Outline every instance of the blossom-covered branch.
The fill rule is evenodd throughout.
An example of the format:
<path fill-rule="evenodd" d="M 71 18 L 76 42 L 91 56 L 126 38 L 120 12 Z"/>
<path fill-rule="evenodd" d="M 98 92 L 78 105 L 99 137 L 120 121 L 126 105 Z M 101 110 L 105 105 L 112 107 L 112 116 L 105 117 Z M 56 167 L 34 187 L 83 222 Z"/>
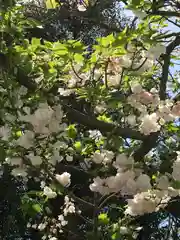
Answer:
<path fill-rule="evenodd" d="M 95 129 L 101 131 L 102 133 L 106 133 L 113 132 L 114 135 L 116 135 L 120 136 L 124 138 L 130 138 L 138 140 L 142 140 L 146 139 L 146 136 L 139 132 L 131 129 L 132 128 L 127 128 L 121 127 L 111 123 L 107 123 L 96 119 L 96 118 L 92 116 L 86 115 L 75 109 L 74 109 L 66 104 L 65 104 L 62 99 L 62 104 L 67 112 L 67 114 L 70 120 L 77 123 L 81 124 L 85 126 L 89 129 Z M 26 76 L 19 70 L 18 69 L 17 80 L 19 83 L 27 88 L 31 91 L 41 91 L 48 99 L 48 96 L 58 90 L 54 89 L 51 91 L 45 90 L 47 89 L 42 89 L 38 90 L 38 87 L 36 83 L 30 78 Z"/>

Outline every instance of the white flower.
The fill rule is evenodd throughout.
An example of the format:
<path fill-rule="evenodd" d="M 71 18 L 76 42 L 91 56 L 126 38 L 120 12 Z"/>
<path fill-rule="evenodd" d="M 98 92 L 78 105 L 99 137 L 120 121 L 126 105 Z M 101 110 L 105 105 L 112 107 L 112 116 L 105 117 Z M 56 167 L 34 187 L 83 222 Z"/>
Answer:
<path fill-rule="evenodd" d="M 59 121 L 55 120 L 57 119 L 52 119 L 48 126 L 49 131 L 52 133 L 58 133 L 60 130 L 60 125 Z"/>
<path fill-rule="evenodd" d="M 156 113 L 152 113 L 154 114 L 146 114 L 142 119 L 142 124 L 140 126 L 140 131 L 146 135 L 148 135 L 153 132 L 156 132 L 160 130 L 160 126 L 157 121 L 158 121 L 158 117 Z"/>
<path fill-rule="evenodd" d="M 23 107 L 23 111 L 28 115 L 30 115 L 31 109 L 28 107 Z"/>
<path fill-rule="evenodd" d="M 59 91 L 60 95 L 64 96 L 68 96 L 74 92 L 74 90 L 72 89 L 70 89 L 58 88 L 58 93 Z"/>
<path fill-rule="evenodd" d="M 134 115 L 129 115 L 126 119 L 127 123 L 132 126 L 135 126 L 136 124 L 136 116 Z"/>
<path fill-rule="evenodd" d="M 73 157 L 69 155 L 66 156 L 66 161 L 71 162 L 73 161 Z"/>
<path fill-rule="evenodd" d="M 173 169 L 172 176 L 175 180 L 180 181 L 180 159 L 177 159 L 173 164 Z"/>
<path fill-rule="evenodd" d="M 116 175 L 117 181 L 117 185 L 120 189 L 121 188 L 125 185 L 127 184 L 127 183 L 130 179 L 134 179 L 135 175 L 134 171 L 130 170 L 123 172 L 118 172 Z"/>
<path fill-rule="evenodd" d="M 43 181 L 41 181 L 40 184 L 41 189 L 44 189 L 46 183 Z"/>
<path fill-rule="evenodd" d="M 129 234 L 127 233 L 129 232 L 127 227 L 123 226 L 121 226 L 120 229 L 120 233 L 123 235 Z"/>
<path fill-rule="evenodd" d="M 46 186 L 44 187 L 44 191 L 43 191 L 45 196 L 46 196 L 50 199 L 56 198 L 57 195 L 56 192 L 52 191 L 52 189 Z"/>
<path fill-rule="evenodd" d="M 97 164 L 101 164 L 103 162 L 104 156 L 104 155 L 98 152 L 95 152 L 93 156 L 92 161 L 96 163 Z"/>
<path fill-rule="evenodd" d="M 85 6 L 82 4 L 78 4 L 77 7 L 79 11 L 83 12 L 87 10 Z"/>
<path fill-rule="evenodd" d="M 157 45 L 150 48 L 147 53 L 147 57 L 150 58 L 154 59 L 154 60 L 158 58 L 159 58 L 160 55 L 166 52 L 166 47 L 162 45 L 158 44 Z"/>
<path fill-rule="evenodd" d="M 132 195 L 136 194 L 137 190 L 137 185 L 135 180 L 130 178 L 129 178 L 126 183 L 121 189 L 121 194 L 124 195 Z"/>
<path fill-rule="evenodd" d="M 75 206 L 74 205 L 70 205 L 68 209 L 68 212 L 71 213 L 75 213 Z"/>
<path fill-rule="evenodd" d="M 40 156 L 36 156 L 32 153 L 28 155 L 28 157 L 30 160 L 33 166 L 38 166 L 42 164 L 42 158 Z"/>
<path fill-rule="evenodd" d="M 130 68 L 132 63 L 131 59 L 130 61 L 130 56 L 126 55 L 123 56 L 119 58 L 119 62 L 120 66 L 126 68 Z"/>
<path fill-rule="evenodd" d="M 141 11 L 137 9 L 135 10 L 133 10 L 134 15 L 136 15 L 139 19 L 143 19 L 148 15 L 146 13 Z"/>
<path fill-rule="evenodd" d="M 98 130 L 89 130 L 89 137 L 94 139 L 99 138 L 102 136 L 101 132 Z"/>
<path fill-rule="evenodd" d="M 49 160 L 49 161 L 52 165 L 56 165 L 56 162 L 61 162 L 63 159 L 63 157 L 59 155 L 59 151 L 58 150 L 54 150 L 53 153 L 53 154 Z"/>
<path fill-rule="evenodd" d="M 15 177 L 19 176 L 26 177 L 27 175 L 26 169 L 24 168 L 15 168 L 11 171 L 11 175 L 13 175 Z"/>
<path fill-rule="evenodd" d="M 37 228 L 37 224 L 33 224 L 31 227 L 34 229 L 36 229 Z"/>
<path fill-rule="evenodd" d="M 54 112 L 48 105 L 47 103 L 41 103 L 43 104 L 39 104 L 39 108 L 34 112 L 34 115 L 35 119 L 43 124 L 45 124 L 45 125 L 49 123 L 51 119 Z"/>
<path fill-rule="evenodd" d="M 26 131 L 24 135 L 23 135 L 19 138 L 18 139 L 16 142 L 16 144 L 21 146 L 27 149 L 31 148 L 33 146 L 34 142 L 34 136 L 35 136 L 34 132 L 30 131 Z"/>
<path fill-rule="evenodd" d="M 128 214 L 132 216 L 144 215 L 146 213 L 151 213 L 155 211 L 158 204 L 157 203 L 154 198 L 151 198 L 150 194 L 147 192 L 141 192 L 143 193 L 139 193 L 134 196 L 134 199 L 129 199 L 128 202 L 128 207 L 125 211 L 125 214 Z"/>
<path fill-rule="evenodd" d="M 149 176 L 145 174 L 141 174 L 137 179 L 136 182 L 138 190 L 143 192 L 144 190 L 144 192 L 150 189 L 151 189 L 150 177 Z"/>
<path fill-rule="evenodd" d="M 11 135 L 11 130 L 6 124 L 4 127 L 3 125 L 0 129 L 0 138 L 5 141 L 9 141 L 8 140 Z"/>
<path fill-rule="evenodd" d="M 59 183 L 65 187 L 68 187 L 71 183 L 71 174 L 70 174 L 66 172 L 64 172 L 64 173 L 60 175 L 58 174 L 56 174 L 56 178 Z"/>
<path fill-rule="evenodd" d="M 111 176 L 105 179 L 105 185 L 107 185 L 107 186 L 110 190 L 110 191 L 114 192 L 113 191 L 115 192 L 118 191 L 120 189 L 118 187 L 118 190 L 117 189 L 118 184 L 117 177 L 115 176 Z"/>
<path fill-rule="evenodd" d="M 134 163 L 134 159 L 131 157 L 128 158 L 123 152 L 122 154 L 118 154 L 116 157 L 116 160 L 113 164 L 114 167 L 118 169 L 119 168 L 127 167 L 128 166 L 133 164 Z"/>
<path fill-rule="evenodd" d="M 50 240 L 59 240 L 55 237 L 51 237 L 51 238 L 48 239 Z"/>
<path fill-rule="evenodd" d="M 165 103 L 167 104 L 163 103 L 159 104 L 158 115 L 162 118 L 163 118 L 165 122 L 173 121 L 174 120 L 174 116 L 171 112 L 171 103 L 169 102 Z"/>
<path fill-rule="evenodd" d="M 26 87 L 22 86 L 18 89 L 18 94 L 23 96 L 27 94 L 28 91 Z"/>
<path fill-rule="evenodd" d="M 54 111 L 49 107 L 47 103 L 42 103 L 38 105 L 40 106 L 39 107 L 32 115 L 20 116 L 20 120 L 31 123 L 33 125 L 35 133 L 45 134 L 49 134 L 49 131 L 47 127 L 45 126 L 51 122 Z"/>
<path fill-rule="evenodd" d="M 45 223 L 41 223 L 38 225 L 38 229 L 41 231 L 42 231 L 46 228 L 46 224 Z"/>
<path fill-rule="evenodd" d="M 55 118 L 60 122 L 61 122 L 63 117 L 63 113 L 62 106 L 60 105 L 58 105 L 54 107 L 54 112 L 55 110 L 54 114 Z"/>
<path fill-rule="evenodd" d="M 64 221 L 66 220 L 62 221 L 61 220 L 61 225 L 64 226 L 66 226 L 68 223 L 68 221 Z"/>
<path fill-rule="evenodd" d="M 121 80 L 120 76 L 122 75 L 119 74 L 115 74 L 117 75 L 110 75 L 108 78 L 108 85 L 109 87 L 118 86 L 120 82 L 120 78 Z M 105 80 L 104 81 L 105 83 Z"/>
<path fill-rule="evenodd" d="M 8 158 L 7 161 L 10 165 L 14 166 L 15 165 L 19 165 L 19 167 L 22 163 L 22 158 L 18 157 L 14 157 L 12 158 Z"/>
<path fill-rule="evenodd" d="M 134 180 L 134 178 L 135 176 L 133 171 L 124 171 L 126 172 L 117 173 L 116 176 L 112 176 L 105 179 L 105 184 L 108 188 L 108 191 L 106 190 L 108 192 L 121 192 L 122 195 L 130 195 L 135 193 L 136 189 L 136 184 Z"/>
<path fill-rule="evenodd" d="M 113 158 L 114 158 L 114 153 L 112 151 L 104 150 L 106 149 L 102 150 L 102 152 L 95 152 L 92 158 L 92 161 L 98 164 L 104 163 L 105 164 L 111 163 Z"/>
<path fill-rule="evenodd" d="M 64 216 L 62 214 L 58 216 L 58 220 L 60 221 L 64 221 Z"/>
<path fill-rule="evenodd" d="M 157 188 L 163 190 L 167 190 L 169 186 L 169 181 L 167 176 L 162 176 L 158 179 L 157 184 Z"/>
<path fill-rule="evenodd" d="M 175 189 L 172 187 L 168 187 L 168 195 L 171 197 L 175 197 L 179 196 L 180 192 L 180 190 L 176 189 Z"/>
<path fill-rule="evenodd" d="M 110 193 L 109 188 L 110 187 L 105 187 L 104 185 L 106 181 L 104 180 L 106 179 L 102 179 L 99 177 L 97 177 L 93 179 L 94 182 L 89 186 L 91 191 L 96 192 L 98 192 L 102 195 L 106 195 Z"/>
<path fill-rule="evenodd" d="M 13 114 L 6 113 L 5 116 L 5 120 L 7 120 L 7 121 L 12 123 L 16 120 L 16 116 L 11 115 Z"/>
<path fill-rule="evenodd" d="M 111 163 L 114 157 L 114 153 L 111 151 L 106 150 L 102 150 L 102 154 L 104 155 L 103 163 L 106 164 Z"/>
<path fill-rule="evenodd" d="M 143 90 L 142 86 L 140 85 L 142 84 L 136 83 L 131 83 L 131 89 L 133 93 L 138 94 L 142 92 Z"/>
<path fill-rule="evenodd" d="M 31 223 L 29 221 L 26 226 L 28 227 L 26 228 L 30 228 L 31 227 Z"/>

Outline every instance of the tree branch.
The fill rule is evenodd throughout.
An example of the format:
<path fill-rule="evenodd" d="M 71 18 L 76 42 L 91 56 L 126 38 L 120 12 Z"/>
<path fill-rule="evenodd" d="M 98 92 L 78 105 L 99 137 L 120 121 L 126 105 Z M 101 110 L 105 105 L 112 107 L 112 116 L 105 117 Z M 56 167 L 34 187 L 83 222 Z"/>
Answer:
<path fill-rule="evenodd" d="M 146 138 L 142 143 L 140 147 L 134 152 L 133 156 L 136 162 L 137 161 L 142 161 L 142 160 L 146 154 L 148 154 L 151 150 L 157 146 L 158 142 L 157 142 L 160 132 L 156 132 L 154 133 L 153 133 L 146 137 Z"/>
<path fill-rule="evenodd" d="M 166 17 L 180 17 L 180 13 L 179 12 L 169 11 L 153 11 L 153 12 L 149 14 L 154 15 L 158 15 Z"/>
<path fill-rule="evenodd" d="M 159 93 L 161 101 L 166 99 L 166 87 L 168 79 L 169 70 L 170 60 L 170 56 L 172 52 L 175 48 L 177 46 L 180 44 L 180 36 L 177 36 L 174 41 L 173 41 L 168 45 L 166 49 L 166 53 L 163 57 L 164 61 L 164 63 L 162 67 L 162 74 L 160 82 L 160 89 Z M 160 134 L 160 132 L 155 132 L 157 133 L 153 133 L 148 136 L 147 137 L 142 143 L 139 149 L 134 152 L 133 156 L 136 161 L 143 159 L 144 156 L 150 151 L 157 146 L 158 142 L 157 141 Z"/>
<path fill-rule="evenodd" d="M 72 121 L 80 124 L 83 125 L 89 129 L 94 129 L 98 130 L 103 133 L 108 133 L 113 132 L 114 135 L 123 137 L 124 138 L 131 138 L 137 140 L 143 140 L 147 138 L 144 135 L 137 131 L 133 130 L 129 128 L 122 128 L 112 123 L 107 123 L 99 120 L 92 116 L 87 115 L 73 108 L 66 104 L 63 100 L 65 98 L 63 98 L 61 102 L 67 114 L 67 117 Z M 17 81 L 22 85 L 29 89 L 31 91 L 37 91 L 38 87 L 36 83 L 26 76 L 19 70 L 17 76 Z M 40 89 L 40 90 L 46 98 L 50 97 L 51 94 L 57 92 L 57 89 L 53 89 L 53 92 L 45 89 Z"/>
<path fill-rule="evenodd" d="M 96 119 L 95 117 L 84 114 L 76 110 L 65 104 L 62 105 L 66 108 L 68 118 L 73 121 L 83 125 L 89 128 L 90 129 L 96 129 L 103 133 L 113 132 L 114 135 L 120 136 L 124 138 L 130 138 L 138 140 L 143 140 L 147 138 L 142 134 L 141 133 L 136 131 L 129 128 L 123 128 L 119 127 L 112 123 L 107 123 Z"/>
<path fill-rule="evenodd" d="M 159 92 L 160 98 L 161 100 L 165 100 L 166 98 L 166 87 L 168 79 L 169 68 L 170 62 L 170 56 L 172 52 L 175 48 L 177 46 L 180 44 L 180 36 L 176 36 L 175 40 L 173 41 L 167 46 L 166 51 L 166 52 L 163 57 L 164 63 L 162 67 L 162 74 L 160 82 L 160 88 Z"/>

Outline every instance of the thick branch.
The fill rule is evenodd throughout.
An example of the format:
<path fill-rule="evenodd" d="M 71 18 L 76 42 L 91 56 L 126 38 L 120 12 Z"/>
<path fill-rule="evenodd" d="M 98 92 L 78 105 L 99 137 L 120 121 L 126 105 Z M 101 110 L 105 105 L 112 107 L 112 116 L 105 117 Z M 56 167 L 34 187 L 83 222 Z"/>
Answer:
<path fill-rule="evenodd" d="M 158 143 L 157 144 L 158 137 L 160 133 L 161 132 L 155 132 L 157 133 L 153 133 L 146 137 L 146 138 L 143 142 L 139 148 L 139 149 L 134 152 L 133 156 L 136 162 L 137 161 L 141 161 L 144 157 L 147 154 L 154 148 L 156 147 Z"/>
<path fill-rule="evenodd" d="M 180 43 L 180 36 L 177 36 L 174 41 L 169 44 L 166 49 L 166 53 L 164 56 L 164 63 L 162 69 L 162 74 L 160 84 L 160 91 L 159 93 L 161 101 L 166 99 L 166 87 L 168 79 L 169 68 L 170 62 L 170 56 L 175 47 L 179 45 Z M 157 143 L 158 137 L 160 134 L 160 132 L 155 132 L 157 133 L 150 134 L 143 142 L 140 147 L 134 154 L 134 158 L 136 161 L 140 160 L 150 151 L 157 146 Z"/>
<path fill-rule="evenodd" d="M 154 15 L 158 15 L 166 17 L 180 17 L 180 13 L 179 12 L 169 11 L 155 11 L 149 14 Z"/>
<path fill-rule="evenodd" d="M 173 41 L 167 46 L 166 51 L 166 52 L 163 57 L 164 63 L 162 69 L 162 74 L 160 82 L 160 89 L 159 93 L 160 97 L 161 100 L 165 100 L 166 98 L 166 87 L 168 79 L 169 68 L 170 64 L 170 56 L 172 52 L 175 48 L 176 47 L 180 44 L 180 36 L 177 36 L 174 41 Z"/>
<path fill-rule="evenodd" d="M 96 119 L 95 117 L 84 114 L 64 104 L 63 105 L 65 108 L 66 109 L 68 118 L 73 121 L 81 124 L 89 128 L 90 129 L 96 129 L 102 132 L 103 133 L 113 132 L 114 135 L 120 136 L 124 138 L 130 138 L 138 140 L 143 140 L 147 138 L 142 134 L 141 133 L 136 131 L 129 128 L 122 128 L 115 125 L 116 124 L 108 123 L 104 122 Z"/>
<path fill-rule="evenodd" d="M 172 33 L 166 34 L 162 34 L 154 38 L 156 40 L 164 39 L 168 38 L 177 37 L 175 36 L 180 36 L 180 32 L 174 32 Z"/>

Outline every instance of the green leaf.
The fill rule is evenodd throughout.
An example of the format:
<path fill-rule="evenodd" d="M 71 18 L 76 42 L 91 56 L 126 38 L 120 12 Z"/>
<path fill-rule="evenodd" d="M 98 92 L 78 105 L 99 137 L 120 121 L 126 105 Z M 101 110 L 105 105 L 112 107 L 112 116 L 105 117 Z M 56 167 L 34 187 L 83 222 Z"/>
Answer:
<path fill-rule="evenodd" d="M 92 144 L 88 144 L 82 149 L 82 153 L 80 154 L 85 155 L 87 155 L 92 154 L 93 150 L 93 148 Z"/>
<path fill-rule="evenodd" d="M 43 196 L 43 192 L 42 191 L 38 191 L 32 190 L 26 193 L 29 195 L 32 196 Z"/>
<path fill-rule="evenodd" d="M 84 56 L 83 58 L 82 54 L 75 53 L 74 56 L 74 60 L 78 63 L 82 63 L 84 60 Z"/>
<path fill-rule="evenodd" d="M 71 138 L 75 138 L 77 134 L 77 132 L 76 128 L 74 124 L 70 125 L 69 125 L 67 129 L 68 136 Z"/>
<path fill-rule="evenodd" d="M 46 0 L 46 8 L 49 9 L 54 9 L 59 6 L 59 3 L 56 2 L 56 0 Z"/>
<path fill-rule="evenodd" d="M 157 176 L 156 175 L 152 175 L 151 179 L 152 177 L 152 180 L 156 180 L 157 178 Z"/>
<path fill-rule="evenodd" d="M 74 143 L 74 145 L 75 149 L 79 152 L 81 152 L 82 148 L 82 145 L 80 141 L 78 141 Z"/>
<path fill-rule="evenodd" d="M 34 45 L 40 45 L 41 43 L 40 44 L 40 39 L 36 38 L 32 38 L 31 42 L 33 46 Z"/>
<path fill-rule="evenodd" d="M 141 1 L 142 0 L 132 0 L 132 4 L 135 6 L 136 6 L 140 5 Z"/>
<path fill-rule="evenodd" d="M 62 55 L 67 55 L 68 54 L 68 50 L 66 46 L 64 44 L 57 42 L 53 44 L 52 50 L 57 54 L 61 56 L 61 55 L 64 56 Z"/>
<path fill-rule="evenodd" d="M 104 115 L 103 115 L 101 116 L 100 116 L 97 118 L 98 120 L 103 121 L 108 123 L 112 122 L 112 120 Z"/>
<path fill-rule="evenodd" d="M 111 34 L 106 37 L 98 38 L 97 40 L 101 46 L 106 47 L 112 44 L 115 40 L 114 36 L 112 35 L 114 34 Z"/>
<path fill-rule="evenodd" d="M 120 240 L 121 238 L 120 234 L 116 232 L 117 233 L 114 233 L 111 237 L 112 240 Z"/>
<path fill-rule="evenodd" d="M 18 131 L 14 134 L 18 137 L 21 137 L 23 135 L 22 131 Z"/>
<path fill-rule="evenodd" d="M 51 184 L 50 187 L 51 189 L 57 193 L 59 194 L 57 195 L 62 195 L 64 192 L 64 188 L 61 184 L 57 183 L 55 183 L 55 182 Z"/>
<path fill-rule="evenodd" d="M 37 204 L 33 204 L 32 207 L 35 211 L 39 213 L 42 212 L 42 209 L 40 205 L 36 203 Z"/>
<path fill-rule="evenodd" d="M 107 214 L 105 213 L 101 213 L 98 217 L 98 219 L 99 223 L 106 224 L 108 224 L 110 219 L 109 219 Z"/>

